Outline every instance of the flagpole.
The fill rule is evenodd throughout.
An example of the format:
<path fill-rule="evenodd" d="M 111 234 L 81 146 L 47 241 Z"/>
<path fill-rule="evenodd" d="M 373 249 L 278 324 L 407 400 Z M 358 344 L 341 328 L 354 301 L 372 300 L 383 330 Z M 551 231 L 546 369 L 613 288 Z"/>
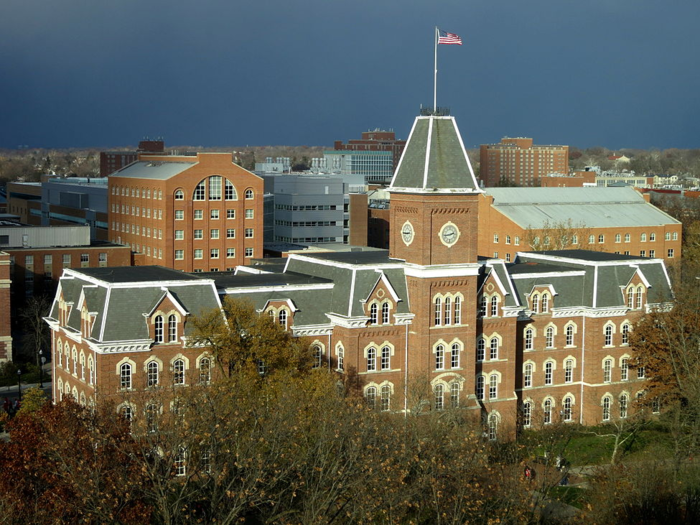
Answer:
<path fill-rule="evenodd" d="M 433 112 L 437 111 L 437 93 L 436 95 L 437 89 L 437 54 L 438 38 L 439 30 L 436 25 L 435 29 L 435 33 L 434 56 L 434 97 Z"/>

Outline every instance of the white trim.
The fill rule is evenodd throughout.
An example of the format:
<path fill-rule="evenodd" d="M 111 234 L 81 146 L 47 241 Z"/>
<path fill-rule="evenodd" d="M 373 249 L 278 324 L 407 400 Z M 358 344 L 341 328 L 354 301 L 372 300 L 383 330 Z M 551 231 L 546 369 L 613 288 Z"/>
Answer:
<path fill-rule="evenodd" d="M 326 317 L 330 320 L 332 324 L 348 328 L 360 328 L 366 326 L 370 319 L 368 316 L 345 316 L 341 314 L 333 313 L 325 313 Z"/>
<path fill-rule="evenodd" d="M 251 293 L 287 292 L 288 291 L 303 291 L 325 289 L 333 289 L 335 285 L 332 283 L 325 283 L 321 284 L 288 285 L 282 284 L 267 286 L 245 287 L 232 287 L 217 289 L 227 295 Z"/>
<path fill-rule="evenodd" d="M 436 278 L 455 277 L 478 276 L 479 272 L 479 263 L 470 263 L 446 265 L 437 265 L 423 266 L 414 264 L 406 263 L 404 272 L 408 276 L 419 278 Z"/>
<path fill-rule="evenodd" d="M 559 278 L 563 277 L 584 276 L 587 274 L 584 270 L 574 270 L 568 271 L 554 272 L 530 273 L 518 274 L 510 275 L 510 278 L 514 280 L 520 280 L 536 278 Z"/>
<path fill-rule="evenodd" d="M 432 118 L 428 120 L 429 123 L 426 146 L 426 152 L 424 164 L 423 184 L 422 187 L 427 189 L 427 182 L 428 178 L 431 155 L 430 155 L 432 140 L 433 128 L 433 124 L 434 120 Z"/>

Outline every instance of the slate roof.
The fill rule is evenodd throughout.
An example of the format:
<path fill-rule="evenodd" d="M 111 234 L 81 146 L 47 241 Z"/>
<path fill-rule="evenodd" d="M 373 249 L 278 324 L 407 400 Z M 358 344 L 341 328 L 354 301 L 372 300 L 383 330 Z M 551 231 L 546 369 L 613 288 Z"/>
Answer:
<path fill-rule="evenodd" d="M 146 317 L 167 293 L 188 312 L 195 315 L 220 306 L 213 281 L 200 278 L 193 274 L 185 274 L 165 267 L 135 267 L 70 269 L 64 271 L 59 287 L 65 301 L 72 306 L 66 326 L 80 332 L 81 316 L 79 307 L 82 295 L 89 312 L 96 314 L 91 337 L 99 342 L 144 340 L 149 338 L 148 323 Z M 49 317 L 58 319 L 58 301 L 54 300 Z M 190 332 L 186 324 L 185 334 Z"/>
<path fill-rule="evenodd" d="M 465 149 L 454 116 L 418 116 L 415 121 L 405 148 L 390 185 L 389 191 L 420 193 L 431 192 L 481 192 Z"/>
<path fill-rule="evenodd" d="M 629 187 L 615 188 L 593 187 L 583 188 L 489 188 L 485 193 L 493 197 L 492 206 L 521 227 L 541 228 L 570 220 L 573 227 L 581 225 L 592 228 L 654 226 L 673 224 L 680 224 L 677 220 L 645 201 L 640 193 Z"/>

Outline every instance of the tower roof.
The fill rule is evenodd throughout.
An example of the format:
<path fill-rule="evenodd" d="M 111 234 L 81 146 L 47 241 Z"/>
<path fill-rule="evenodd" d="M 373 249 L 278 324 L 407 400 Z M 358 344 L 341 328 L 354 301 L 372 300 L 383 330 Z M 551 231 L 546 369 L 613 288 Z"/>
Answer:
<path fill-rule="evenodd" d="M 418 116 L 415 121 L 402 156 L 388 190 L 393 192 L 428 193 L 477 193 L 482 191 L 479 187 L 454 118 L 450 116 L 428 115 L 430 116 Z"/>

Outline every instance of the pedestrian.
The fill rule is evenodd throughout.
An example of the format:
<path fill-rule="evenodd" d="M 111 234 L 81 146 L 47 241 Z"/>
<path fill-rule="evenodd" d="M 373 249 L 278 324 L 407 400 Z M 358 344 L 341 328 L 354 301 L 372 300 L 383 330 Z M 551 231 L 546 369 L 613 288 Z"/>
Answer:
<path fill-rule="evenodd" d="M 532 469 L 527 465 L 526 464 L 524 471 L 524 476 L 526 480 L 526 481 L 530 482 L 532 479 Z"/>

